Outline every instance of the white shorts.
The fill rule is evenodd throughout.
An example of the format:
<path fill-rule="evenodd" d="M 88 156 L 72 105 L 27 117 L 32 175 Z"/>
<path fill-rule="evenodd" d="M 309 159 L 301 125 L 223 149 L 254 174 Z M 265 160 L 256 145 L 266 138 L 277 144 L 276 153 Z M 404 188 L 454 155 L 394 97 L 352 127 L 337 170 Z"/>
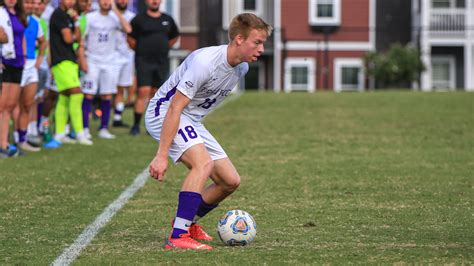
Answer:
<path fill-rule="evenodd" d="M 25 68 L 24 68 L 22 73 L 22 77 L 21 81 L 20 86 L 23 87 L 32 83 L 38 82 L 39 80 L 38 70 L 34 65 L 35 60 L 33 63 L 33 64 L 25 64 Z"/>
<path fill-rule="evenodd" d="M 176 164 L 185 151 L 194 145 L 202 143 L 204 144 L 212 160 L 217 160 L 229 157 L 218 142 L 204 126 L 202 123 L 193 121 L 188 117 L 184 115 L 181 115 L 178 131 L 173 141 L 169 151 L 169 156 Z M 159 141 L 161 132 L 164 114 L 157 117 L 154 116 L 154 108 L 148 108 L 145 118 L 145 123 L 147 130 L 155 140 Z"/>
<path fill-rule="evenodd" d="M 133 83 L 135 72 L 135 67 L 134 60 L 132 59 L 127 62 L 122 64 L 120 67 L 118 81 L 118 86 L 123 87 L 129 87 L 133 85 Z"/>
<path fill-rule="evenodd" d="M 118 67 L 116 66 L 98 64 L 93 62 L 88 61 L 88 71 L 81 79 L 81 89 L 84 94 L 96 95 L 99 90 L 99 95 L 108 95 L 117 93 Z"/>

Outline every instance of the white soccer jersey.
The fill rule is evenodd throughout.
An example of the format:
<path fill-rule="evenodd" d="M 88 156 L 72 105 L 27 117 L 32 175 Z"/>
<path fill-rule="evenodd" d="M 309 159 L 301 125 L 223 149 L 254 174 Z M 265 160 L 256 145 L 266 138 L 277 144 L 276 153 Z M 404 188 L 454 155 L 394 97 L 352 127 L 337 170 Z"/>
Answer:
<path fill-rule="evenodd" d="M 117 39 L 116 35 L 120 34 L 121 25 L 117 17 L 110 11 L 107 15 L 103 15 L 97 10 L 86 15 L 85 46 L 87 59 L 100 64 L 116 64 L 118 54 L 117 47 Z"/>
<path fill-rule="evenodd" d="M 127 35 L 124 31 L 120 32 L 116 35 L 117 41 L 117 48 L 119 52 L 120 56 L 120 58 L 125 62 L 127 62 L 134 59 L 134 51 L 128 46 L 127 39 Z M 126 11 L 122 14 L 126 21 L 130 23 L 133 18 L 135 17 L 135 13 L 132 12 L 128 10 L 124 10 Z M 118 17 L 114 13 L 113 15 L 115 16 L 118 21 Z"/>
<path fill-rule="evenodd" d="M 183 114 L 187 116 L 194 121 L 199 122 L 228 96 L 239 81 L 247 72 L 249 67 L 247 63 L 242 63 L 234 67 L 230 66 L 227 60 L 227 51 L 228 45 L 221 45 L 199 49 L 190 54 L 185 60 L 174 72 L 171 76 L 159 89 L 151 101 L 149 108 L 153 108 L 156 116 L 164 117 L 168 108 L 171 99 L 177 90 L 192 100 L 183 110 Z"/>
<path fill-rule="evenodd" d="M 45 9 L 42 14 L 41 17 L 49 24 L 50 19 L 53 12 L 54 12 L 54 8 L 51 3 L 48 3 L 45 8 Z"/>

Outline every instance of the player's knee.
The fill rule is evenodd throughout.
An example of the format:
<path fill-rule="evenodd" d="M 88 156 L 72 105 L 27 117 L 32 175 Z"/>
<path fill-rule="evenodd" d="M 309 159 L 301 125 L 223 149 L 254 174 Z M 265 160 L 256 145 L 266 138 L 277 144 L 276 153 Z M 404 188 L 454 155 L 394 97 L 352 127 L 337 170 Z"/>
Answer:
<path fill-rule="evenodd" d="M 17 103 L 15 102 L 6 102 L 4 106 L 3 105 L 3 110 L 1 111 L 12 112 L 14 110 L 17 105 Z"/>
<path fill-rule="evenodd" d="M 228 180 L 225 185 L 225 189 L 229 192 L 232 192 L 236 190 L 240 185 L 240 176 L 237 174 Z"/>

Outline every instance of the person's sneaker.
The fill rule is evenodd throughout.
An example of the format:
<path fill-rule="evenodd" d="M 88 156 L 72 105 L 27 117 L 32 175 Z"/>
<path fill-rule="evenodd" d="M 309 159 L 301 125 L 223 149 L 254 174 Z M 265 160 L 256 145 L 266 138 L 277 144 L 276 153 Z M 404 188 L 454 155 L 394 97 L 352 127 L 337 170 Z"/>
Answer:
<path fill-rule="evenodd" d="M 75 144 L 78 142 L 74 139 L 73 139 L 66 135 L 67 136 L 62 137 L 59 139 L 56 140 L 63 144 Z"/>
<path fill-rule="evenodd" d="M 79 138 L 77 139 L 77 143 L 81 145 L 89 146 L 93 145 L 93 142 L 90 140 L 84 137 L 85 138 Z"/>
<path fill-rule="evenodd" d="M 130 135 L 135 136 L 139 135 L 140 134 L 140 130 L 139 126 L 133 126 L 130 131 Z"/>
<path fill-rule="evenodd" d="M 112 124 L 113 127 L 124 128 L 129 128 L 130 126 L 122 121 L 123 120 L 114 120 Z"/>
<path fill-rule="evenodd" d="M 99 138 L 108 139 L 115 139 L 116 137 L 116 136 L 112 134 L 107 130 L 109 129 L 103 128 L 99 130 L 98 136 Z"/>
<path fill-rule="evenodd" d="M 42 140 L 41 136 L 37 135 L 28 135 L 27 138 L 27 142 L 31 145 L 35 147 L 40 147 L 42 142 Z"/>
<path fill-rule="evenodd" d="M 198 224 L 194 223 L 190 226 L 189 231 L 190 237 L 196 240 L 202 240 L 209 241 L 213 240 L 213 238 L 205 232 L 201 226 Z"/>
<path fill-rule="evenodd" d="M 31 145 L 27 142 L 21 142 L 23 143 L 19 143 L 19 147 L 22 151 L 35 152 L 39 152 L 41 149 L 39 147 L 35 147 Z"/>
<path fill-rule="evenodd" d="M 9 155 L 9 151 L 5 149 L 0 149 L 0 159 L 7 158 L 11 157 Z"/>
<path fill-rule="evenodd" d="M 44 148 L 47 149 L 56 149 L 60 147 L 61 145 L 62 144 L 58 141 L 54 139 L 51 139 L 51 140 L 43 145 Z"/>
<path fill-rule="evenodd" d="M 9 157 L 15 157 L 22 156 L 25 154 L 19 150 L 16 145 L 8 144 L 8 151 Z"/>
<path fill-rule="evenodd" d="M 89 128 L 84 128 L 84 135 L 87 139 L 92 140 L 92 134 L 91 136 Z"/>
<path fill-rule="evenodd" d="M 186 249 L 205 250 L 212 250 L 212 247 L 208 245 L 200 243 L 192 238 L 191 237 L 189 233 L 184 233 L 186 234 L 181 234 L 179 238 L 171 238 L 171 235 L 165 245 L 166 250 L 167 249 Z"/>

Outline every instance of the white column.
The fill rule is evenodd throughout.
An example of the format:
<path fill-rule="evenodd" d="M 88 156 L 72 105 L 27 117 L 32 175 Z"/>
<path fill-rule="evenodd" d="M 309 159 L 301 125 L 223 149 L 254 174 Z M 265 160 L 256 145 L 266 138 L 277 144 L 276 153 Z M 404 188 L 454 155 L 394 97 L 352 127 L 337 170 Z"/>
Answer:
<path fill-rule="evenodd" d="M 274 39 L 274 49 L 273 72 L 273 84 L 275 92 L 281 92 L 281 82 L 282 82 L 281 78 L 283 77 L 281 69 L 282 63 L 281 48 L 282 50 L 281 37 L 281 32 L 282 28 L 281 23 L 281 0 L 273 0 L 274 8 L 274 26 L 275 28 L 273 33 Z"/>
<path fill-rule="evenodd" d="M 465 71 L 464 76 L 465 80 L 464 83 L 464 87 L 466 91 L 474 91 L 474 81 L 473 77 L 474 73 L 473 62 L 474 61 L 473 56 L 474 58 L 473 49 L 474 49 L 473 45 L 468 42 L 464 47 L 464 57 Z"/>
<path fill-rule="evenodd" d="M 464 87 L 466 91 L 474 91 L 474 33 L 471 28 L 471 30 L 468 29 L 467 34 L 467 41 L 464 48 L 464 54 L 465 74 L 464 72 L 465 78 Z M 466 12 L 467 10 L 466 16 L 467 18 L 466 25 L 470 26 L 474 25 L 474 5 L 473 0 L 467 0 L 466 3 Z"/>
<path fill-rule="evenodd" d="M 422 61 L 425 66 L 425 70 L 421 76 L 421 85 L 420 87 L 422 91 L 432 91 L 432 77 L 431 72 L 432 74 L 431 65 L 431 46 L 429 40 L 430 37 L 429 32 L 429 19 L 431 8 L 430 0 L 422 0 L 421 7 L 421 25 L 422 29 L 420 41 L 421 43 L 421 47 Z"/>

